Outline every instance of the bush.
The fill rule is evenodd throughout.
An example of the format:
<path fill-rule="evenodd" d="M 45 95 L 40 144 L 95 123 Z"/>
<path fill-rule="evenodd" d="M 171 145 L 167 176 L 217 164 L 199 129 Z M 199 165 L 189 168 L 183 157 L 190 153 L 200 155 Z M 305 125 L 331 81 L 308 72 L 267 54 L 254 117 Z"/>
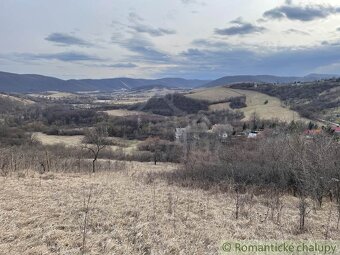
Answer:
<path fill-rule="evenodd" d="M 338 166 L 340 163 L 340 146 L 334 141 L 332 141 L 332 137 L 320 136 L 312 140 L 300 136 L 300 134 L 289 137 L 278 135 L 275 132 L 265 139 L 259 140 L 230 142 L 227 146 L 215 146 L 215 151 L 206 146 L 191 147 L 183 167 L 173 172 L 162 174 L 169 182 L 187 186 L 197 187 L 207 189 L 218 186 L 222 186 L 226 183 L 234 183 L 242 185 L 255 186 L 265 189 L 273 189 L 284 192 L 291 192 L 295 195 L 305 196 L 309 196 L 321 202 L 322 198 L 333 191 L 337 187 L 329 185 L 335 179 L 339 180 L 339 175 Z"/>
<path fill-rule="evenodd" d="M 234 97 L 229 100 L 230 102 L 229 106 L 233 109 L 238 109 L 242 108 L 247 107 L 246 101 L 246 97 L 244 96 L 240 96 L 242 97 Z"/>

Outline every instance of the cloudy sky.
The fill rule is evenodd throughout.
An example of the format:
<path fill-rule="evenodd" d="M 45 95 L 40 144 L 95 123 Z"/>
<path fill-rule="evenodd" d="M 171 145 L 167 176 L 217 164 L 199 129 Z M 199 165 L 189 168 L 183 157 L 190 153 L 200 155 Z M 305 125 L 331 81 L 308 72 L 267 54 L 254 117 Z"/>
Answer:
<path fill-rule="evenodd" d="M 175 77 L 212 79 L 227 75 L 250 74 L 303 75 L 310 73 L 323 73 L 340 74 L 340 0 L 306 0 L 302 1 L 292 0 L 120 0 L 0 0 L 0 70 L 19 73 L 35 73 L 59 77 L 64 79 L 73 78 L 136 77 L 144 78 Z"/>

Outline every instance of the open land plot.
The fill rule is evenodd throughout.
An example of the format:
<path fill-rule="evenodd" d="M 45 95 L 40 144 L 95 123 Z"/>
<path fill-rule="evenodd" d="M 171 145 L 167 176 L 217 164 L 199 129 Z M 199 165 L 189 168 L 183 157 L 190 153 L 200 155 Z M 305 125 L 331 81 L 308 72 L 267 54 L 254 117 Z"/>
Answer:
<path fill-rule="evenodd" d="M 185 95 L 191 98 L 202 100 L 206 100 L 210 102 L 214 102 L 228 99 L 232 97 L 237 97 L 243 95 L 238 92 L 234 90 L 225 88 L 223 87 L 213 87 L 215 88 L 202 89 L 194 90 L 192 93 Z"/>
<path fill-rule="evenodd" d="M 47 135 L 43 133 L 39 132 L 37 132 L 33 134 L 33 137 L 42 143 L 42 144 L 47 145 L 64 144 L 67 146 L 76 146 L 80 145 L 84 137 L 85 136 L 80 135 L 72 136 L 63 136 L 51 135 Z"/>
<path fill-rule="evenodd" d="M 246 97 L 246 101 L 247 107 L 239 109 L 244 112 L 246 119 L 250 119 L 254 112 L 261 118 L 265 119 L 269 119 L 276 118 L 280 120 L 289 122 L 294 120 L 310 121 L 301 117 L 296 111 L 290 110 L 288 106 L 283 105 L 280 99 L 266 95 L 267 94 L 259 93 L 254 91 L 240 90 L 235 90 L 236 92 L 243 93 Z"/>
<path fill-rule="evenodd" d="M 30 105 L 35 103 L 34 101 L 27 99 L 19 97 L 9 95 L 1 94 L 0 92 L 0 97 L 9 99 L 17 102 L 20 103 L 27 105 Z"/>
<path fill-rule="evenodd" d="M 247 106 L 238 110 L 244 112 L 246 119 L 250 119 L 255 112 L 257 116 L 263 119 L 277 119 L 289 122 L 295 120 L 310 121 L 304 118 L 301 118 L 299 114 L 283 104 L 280 99 L 261 93 L 253 91 L 235 89 L 223 87 L 214 88 L 203 90 L 187 95 L 191 97 L 198 99 L 207 100 L 211 102 L 215 102 L 229 98 L 233 97 L 246 96 L 246 102 Z M 210 110 L 217 110 L 230 109 L 229 103 L 219 103 L 210 105 Z"/>
<path fill-rule="evenodd" d="M 41 98 L 61 99 L 66 98 L 75 98 L 79 96 L 76 94 L 66 92 L 50 91 L 49 91 L 45 93 L 33 93 L 29 94 L 29 96 Z"/>
<path fill-rule="evenodd" d="M 33 134 L 33 136 L 44 145 L 50 145 L 63 144 L 70 147 L 73 146 L 79 147 L 82 145 L 82 141 L 84 137 L 83 135 L 69 136 L 65 136 L 49 135 L 39 132 L 37 132 Z M 128 140 L 121 138 L 116 137 L 112 137 L 108 139 L 111 139 L 114 145 L 108 146 L 107 147 L 107 148 L 111 148 L 113 151 L 118 149 L 122 149 L 124 153 L 131 153 L 137 150 L 137 146 L 141 142 L 137 140 Z"/>
<path fill-rule="evenodd" d="M 124 116 L 139 115 L 143 115 L 147 114 L 145 112 L 135 111 L 131 111 L 124 109 L 115 109 L 117 110 L 113 110 L 103 111 L 106 113 L 111 116 Z"/>
<path fill-rule="evenodd" d="M 93 175 L 78 173 L 50 173 L 41 175 L 31 172 L 0 178 L 0 190 L 1 194 L 0 205 L 1 225 L 0 250 L 2 254 L 79 254 L 84 246 L 84 254 L 161 254 L 217 254 L 223 240 L 298 240 L 306 239 L 317 240 L 324 239 L 326 231 L 330 239 L 339 240 L 339 232 L 336 228 L 337 215 L 335 206 L 327 202 L 322 209 L 311 210 L 306 220 L 307 230 L 301 234 L 297 232 L 299 219 L 297 198 L 286 196 L 282 198 L 283 208 L 281 212 L 281 220 L 277 222 L 268 214 L 267 199 L 256 195 L 251 203 L 241 210 L 239 219 L 235 220 L 235 196 L 232 192 L 222 193 L 215 191 L 208 191 L 171 185 L 159 178 L 150 178 L 151 173 L 172 171 L 177 165 L 143 163 L 131 162 L 121 169 L 110 172 L 99 172 Z M 86 232 L 84 243 L 84 228 Z"/>

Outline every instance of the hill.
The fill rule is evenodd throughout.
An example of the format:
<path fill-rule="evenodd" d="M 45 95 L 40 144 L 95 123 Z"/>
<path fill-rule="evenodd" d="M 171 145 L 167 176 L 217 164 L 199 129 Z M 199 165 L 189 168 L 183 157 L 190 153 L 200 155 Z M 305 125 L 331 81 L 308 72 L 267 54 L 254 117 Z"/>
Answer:
<path fill-rule="evenodd" d="M 21 110 L 25 109 L 26 106 L 29 105 L 33 104 L 35 102 L 26 99 L 11 95 L 3 94 L 0 93 L 0 116 L 3 114 L 14 114 Z"/>
<path fill-rule="evenodd" d="M 190 98 L 178 93 L 168 94 L 164 96 L 158 97 L 160 96 L 155 96 L 151 98 L 145 103 L 137 104 L 133 106 L 133 110 L 137 109 L 141 111 L 167 116 L 177 116 L 187 114 L 196 113 L 201 110 L 207 110 L 209 105 L 207 101 L 195 99 Z"/>
<path fill-rule="evenodd" d="M 243 97 L 247 98 L 245 102 L 246 106 L 238 109 L 244 113 L 246 119 L 250 119 L 255 114 L 262 119 L 278 119 L 282 121 L 303 120 L 307 120 L 300 117 L 300 115 L 296 112 L 291 110 L 286 106 L 282 103 L 280 99 L 275 97 L 271 96 L 255 91 L 240 89 L 235 89 L 227 87 L 215 87 L 211 88 L 207 88 L 202 90 L 196 90 L 196 92 L 185 95 L 191 98 L 202 100 L 206 100 L 210 102 L 209 108 L 212 110 L 230 109 L 230 102 L 227 102 L 232 98 Z"/>
<path fill-rule="evenodd" d="M 273 83 L 284 84 L 298 82 L 303 82 L 319 80 L 324 79 L 328 79 L 333 77 L 337 77 L 337 75 L 319 74 L 309 74 L 309 75 L 302 77 L 287 77 L 268 75 L 246 75 L 230 76 L 226 76 L 210 82 L 202 86 L 203 87 L 211 87 L 227 85 L 239 83 L 248 83 L 246 82 L 255 83 L 253 82 L 260 83 Z"/>
<path fill-rule="evenodd" d="M 204 80 L 188 80 L 180 78 L 145 79 L 120 78 L 102 79 L 84 79 L 78 80 L 74 79 L 70 80 L 64 80 L 46 76 L 31 74 L 17 74 L 4 72 L 0 72 L 0 92 L 16 92 L 23 93 L 34 92 L 57 91 L 69 92 L 92 91 L 102 91 L 104 92 L 123 89 L 128 89 L 128 90 L 140 87 L 149 86 L 161 86 L 175 88 L 190 88 L 200 86 L 210 81 Z"/>
<path fill-rule="evenodd" d="M 327 116 L 330 115 L 339 115 L 340 97 L 340 79 L 331 79 L 317 82 L 310 82 L 292 85 L 282 86 L 277 86 L 270 84 L 262 84 L 255 86 L 252 84 L 235 84 L 230 87 L 247 91 L 251 90 L 259 92 L 279 98 L 293 109 L 300 113 L 301 116 L 313 119 L 323 118 L 326 116 L 330 118 L 329 120 L 334 121 L 336 116 Z"/>

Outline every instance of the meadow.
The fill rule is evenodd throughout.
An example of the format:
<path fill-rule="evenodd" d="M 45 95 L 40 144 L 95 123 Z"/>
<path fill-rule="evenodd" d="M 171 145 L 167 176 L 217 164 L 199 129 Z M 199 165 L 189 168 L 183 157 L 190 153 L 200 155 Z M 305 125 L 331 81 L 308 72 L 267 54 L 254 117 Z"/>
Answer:
<path fill-rule="evenodd" d="M 178 165 L 170 164 L 158 164 L 134 162 L 111 162 L 110 167 L 95 174 L 83 173 L 47 173 L 42 175 L 32 171 L 22 171 L 0 178 L 2 197 L 0 201 L 1 228 L 0 249 L 2 254 L 155 254 L 218 254 L 222 240 L 297 240 L 311 240 L 328 239 L 339 240 L 339 231 L 337 227 L 337 212 L 333 204 L 328 202 L 320 209 L 311 210 L 308 216 L 306 232 L 299 232 L 299 203 L 297 198 L 286 195 L 279 196 L 279 207 L 273 206 L 277 201 L 268 194 L 256 194 L 256 191 L 241 195 L 241 206 L 238 219 L 235 218 L 237 195 L 231 189 L 226 191 L 193 189 L 170 184 L 161 178 L 155 178 L 153 174 L 172 171 Z"/>

